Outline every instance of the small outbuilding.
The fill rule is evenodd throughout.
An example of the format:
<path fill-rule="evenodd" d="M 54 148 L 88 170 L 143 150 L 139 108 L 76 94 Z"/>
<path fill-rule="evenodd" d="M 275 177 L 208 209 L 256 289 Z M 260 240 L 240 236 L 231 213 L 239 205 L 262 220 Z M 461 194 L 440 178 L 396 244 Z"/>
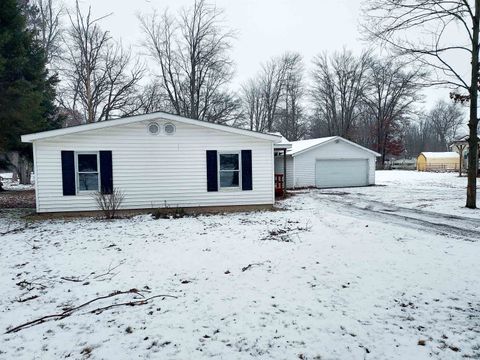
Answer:
<path fill-rule="evenodd" d="M 460 166 L 460 157 L 458 153 L 454 152 L 423 152 L 418 155 L 417 160 L 417 165 L 416 167 L 417 171 L 436 171 L 440 172 L 445 171 L 458 171 Z"/>
<path fill-rule="evenodd" d="M 375 184 L 375 177 L 376 157 L 381 156 L 378 153 L 338 136 L 328 137 L 290 142 L 291 148 L 286 151 L 286 188 L 292 188 L 313 187 L 324 188 L 345 187 L 366 186 Z M 276 173 L 282 173 L 282 157 L 276 157 L 275 166 Z"/>

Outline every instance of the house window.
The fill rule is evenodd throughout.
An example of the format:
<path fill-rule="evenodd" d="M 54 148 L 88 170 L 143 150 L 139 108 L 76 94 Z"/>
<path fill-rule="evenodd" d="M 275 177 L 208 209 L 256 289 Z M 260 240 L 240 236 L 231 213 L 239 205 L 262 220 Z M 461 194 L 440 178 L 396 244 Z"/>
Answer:
<path fill-rule="evenodd" d="M 98 153 L 77 153 L 77 188 L 79 192 L 88 191 L 99 191 L 99 165 Z"/>
<path fill-rule="evenodd" d="M 219 182 L 220 188 L 240 188 L 240 158 L 239 153 L 219 153 Z"/>

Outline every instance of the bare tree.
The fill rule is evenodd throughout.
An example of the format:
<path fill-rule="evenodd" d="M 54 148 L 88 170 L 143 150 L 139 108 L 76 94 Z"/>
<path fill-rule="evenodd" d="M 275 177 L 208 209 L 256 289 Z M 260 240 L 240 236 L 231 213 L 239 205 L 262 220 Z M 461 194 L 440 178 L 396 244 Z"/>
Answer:
<path fill-rule="evenodd" d="M 281 56 L 273 58 L 263 65 L 261 70 L 255 78 L 248 81 L 243 87 L 243 103 L 249 126 L 251 130 L 262 131 L 275 131 L 275 122 L 281 109 L 280 103 L 282 99 L 285 99 L 287 84 L 290 80 L 290 95 L 296 97 L 294 108 L 297 109 L 301 81 L 302 57 L 297 53 L 291 53 L 287 52 Z"/>
<path fill-rule="evenodd" d="M 226 89 L 226 85 L 231 81 L 233 73 L 233 63 L 229 56 L 233 32 L 222 28 L 222 11 L 202 0 L 196 0 L 192 8 L 185 9 L 177 16 L 172 16 L 166 11 L 161 15 L 155 12 L 149 16 L 139 17 L 141 27 L 146 36 L 145 46 L 160 68 L 159 78 L 162 82 L 162 89 L 167 94 L 171 107 L 176 114 L 191 118 L 220 123 L 235 120 L 238 116 L 237 112 L 238 100 Z"/>
<path fill-rule="evenodd" d="M 410 56 L 420 63 L 434 70 L 436 77 L 432 79 L 431 84 L 449 86 L 454 90 L 453 99 L 462 101 L 466 100 L 470 101 L 469 128 L 469 148 L 467 197 L 466 206 L 470 208 L 476 208 L 476 189 L 478 166 L 478 116 L 477 111 L 479 68 L 479 54 L 480 0 L 369 0 L 365 9 L 366 24 L 364 28 L 370 39 L 378 40 L 392 46 L 401 54 Z M 463 71 L 468 65 L 469 75 L 465 76 Z"/>
<path fill-rule="evenodd" d="M 29 4 L 29 8 L 27 12 L 27 20 L 29 25 L 33 30 L 43 49 L 47 63 L 51 68 L 61 56 L 62 51 L 61 40 L 63 29 L 61 19 L 65 12 L 63 5 L 56 0 L 34 0 Z"/>
<path fill-rule="evenodd" d="M 289 62 L 285 76 L 285 84 L 282 98 L 284 105 L 280 107 L 277 118 L 274 125 L 274 129 L 279 132 L 291 141 L 301 140 L 306 135 L 307 129 L 303 102 L 305 93 L 303 78 L 303 74 L 304 70 L 302 58 L 299 54 L 291 54 L 291 58 Z"/>
<path fill-rule="evenodd" d="M 450 142 L 456 137 L 458 129 L 464 123 L 464 114 L 459 104 L 452 103 L 448 103 L 440 99 L 428 115 L 428 119 L 441 145 L 443 151 L 448 151 Z"/>
<path fill-rule="evenodd" d="M 136 113 L 135 102 L 138 84 L 144 75 L 144 67 L 138 60 L 133 63 L 132 59 L 131 50 L 125 50 L 121 44 L 109 44 L 103 56 L 103 65 L 106 78 L 106 85 L 105 94 L 99 97 L 105 97 L 101 105 L 101 110 L 98 116 L 98 121 L 111 119 L 112 115 L 128 116 Z"/>
<path fill-rule="evenodd" d="M 338 135 L 349 139 L 353 138 L 355 125 L 359 115 L 358 106 L 362 99 L 367 85 L 367 78 L 366 74 L 370 60 L 370 55 L 366 52 L 362 53 L 357 59 L 349 50 L 344 50 L 329 57 L 326 53 L 316 56 L 313 61 L 314 68 L 312 74 L 312 81 L 311 96 L 313 104 L 313 109 L 316 116 L 316 121 L 323 122 L 323 125 L 313 125 L 319 128 L 324 128 L 327 136 Z"/>
<path fill-rule="evenodd" d="M 266 119 L 266 131 L 272 131 L 274 127 L 274 123 L 278 109 L 278 104 L 286 88 L 288 74 L 292 71 L 293 67 L 301 61 L 301 56 L 297 53 L 289 53 L 287 52 L 281 56 L 274 58 L 265 64 L 262 68 L 262 74 L 260 82 L 265 103 Z"/>
<path fill-rule="evenodd" d="M 97 111 L 102 101 L 101 95 L 107 90 L 107 77 L 106 72 L 103 66 L 103 53 L 110 39 L 109 33 L 101 29 L 98 23 L 102 18 L 94 19 L 91 15 L 91 9 L 90 7 L 86 15 L 83 14 L 77 0 L 74 14 L 68 13 L 70 21 L 70 27 L 67 33 L 66 42 L 68 49 L 68 53 L 66 61 L 70 66 L 65 73 L 68 79 L 71 102 L 71 108 L 76 110 L 79 105 L 85 110 L 86 122 L 91 123 L 97 119 Z"/>
<path fill-rule="evenodd" d="M 134 102 L 129 105 L 130 109 L 126 110 L 128 112 L 132 114 L 143 114 L 161 111 L 173 113 L 175 111 L 171 108 L 168 96 L 164 90 L 161 81 L 155 78 L 153 78 L 147 83 L 142 86 L 135 97 Z"/>
<path fill-rule="evenodd" d="M 381 167 L 385 164 L 387 154 L 397 155 L 404 150 L 399 141 L 404 127 L 413 109 L 413 105 L 420 100 L 419 89 L 419 83 L 423 80 L 425 73 L 418 68 L 414 69 L 409 69 L 408 65 L 403 62 L 397 61 L 393 59 L 372 59 L 369 65 L 368 74 L 367 87 L 362 100 L 366 106 L 364 116 L 368 117 L 372 123 L 370 128 L 370 132 L 373 137 L 373 148 L 382 155 L 381 160 Z"/>
<path fill-rule="evenodd" d="M 105 17 L 93 18 L 90 7 L 86 14 L 82 13 L 77 0 L 74 14 L 69 11 L 70 26 L 64 39 L 67 49 L 62 73 L 64 86 L 59 97 L 61 105 L 65 108 L 84 113 L 87 124 L 97 121 L 107 120 L 113 116 L 129 115 L 123 109 L 131 109 L 128 105 L 134 102 L 138 85 L 144 73 L 144 67 L 137 62 L 132 64 L 131 51 L 124 49 L 120 43 L 114 43 L 108 32 L 101 29 L 98 22 Z"/>
<path fill-rule="evenodd" d="M 266 105 L 264 99 L 262 88 L 260 82 L 256 79 L 250 79 L 247 83 L 242 86 L 242 104 L 244 108 L 244 112 L 248 126 L 249 130 L 259 131 L 262 129 L 266 128 L 266 118 L 267 114 L 265 109 Z"/>

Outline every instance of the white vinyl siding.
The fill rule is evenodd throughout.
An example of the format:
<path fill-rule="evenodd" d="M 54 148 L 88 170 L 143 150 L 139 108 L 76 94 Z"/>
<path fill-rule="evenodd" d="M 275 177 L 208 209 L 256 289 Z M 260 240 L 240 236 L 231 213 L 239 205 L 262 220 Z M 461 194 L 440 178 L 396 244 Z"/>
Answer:
<path fill-rule="evenodd" d="M 176 129 L 175 134 L 168 136 L 163 135 L 153 136 L 148 133 L 147 126 L 151 121 L 140 122 L 60 136 L 48 139 L 34 141 L 37 183 L 37 212 L 85 211 L 97 209 L 91 194 L 79 194 L 75 196 L 63 196 L 62 189 L 61 150 L 71 150 L 78 152 L 97 152 L 101 150 L 112 150 L 113 186 L 126 194 L 122 207 L 126 209 L 142 209 L 168 206 L 175 207 L 215 206 L 273 204 L 274 199 L 273 178 L 273 153 L 271 141 L 173 121 L 164 121 L 158 119 L 159 126 L 163 126 L 167 123 L 172 123 Z M 252 150 L 252 171 L 253 191 L 229 191 L 207 192 L 206 159 L 206 150 L 215 150 L 219 152 L 239 152 L 243 150 Z"/>
<path fill-rule="evenodd" d="M 288 166 L 290 162 L 287 162 L 287 187 L 290 188 L 312 187 L 316 186 L 315 172 L 317 160 L 353 159 L 365 159 L 368 163 L 368 185 L 375 184 L 375 169 L 376 159 L 375 155 L 356 146 L 352 145 L 340 140 L 338 143 L 332 142 L 306 151 L 295 156 L 290 163 L 291 167 Z M 288 180 L 292 177 L 292 181 Z"/>

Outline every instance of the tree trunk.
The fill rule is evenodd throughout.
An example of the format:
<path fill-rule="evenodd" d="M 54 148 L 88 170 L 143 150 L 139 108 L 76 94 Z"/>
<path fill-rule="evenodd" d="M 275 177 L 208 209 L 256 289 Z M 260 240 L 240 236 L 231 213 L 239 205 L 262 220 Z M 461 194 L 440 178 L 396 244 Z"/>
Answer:
<path fill-rule="evenodd" d="M 461 147 L 459 147 L 457 148 L 461 151 L 459 151 L 459 177 L 462 177 L 462 171 L 463 155 L 463 151 Z"/>
<path fill-rule="evenodd" d="M 19 159 L 18 167 L 18 171 L 19 183 L 23 185 L 30 185 L 31 183 L 31 168 L 30 163 L 27 158 L 21 157 Z"/>
<path fill-rule="evenodd" d="M 469 128 L 469 143 L 468 166 L 467 200 L 466 205 L 467 208 L 476 209 L 476 192 L 477 182 L 478 160 L 478 138 L 477 131 L 478 123 L 477 104 L 478 98 L 479 52 L 479 30 L 480 8 L 480 0 L 475 0 L 475 15 L 473 21 L 472 57 L 471 79 L 470 92 L 470 118 L 468 126 Z"/>

